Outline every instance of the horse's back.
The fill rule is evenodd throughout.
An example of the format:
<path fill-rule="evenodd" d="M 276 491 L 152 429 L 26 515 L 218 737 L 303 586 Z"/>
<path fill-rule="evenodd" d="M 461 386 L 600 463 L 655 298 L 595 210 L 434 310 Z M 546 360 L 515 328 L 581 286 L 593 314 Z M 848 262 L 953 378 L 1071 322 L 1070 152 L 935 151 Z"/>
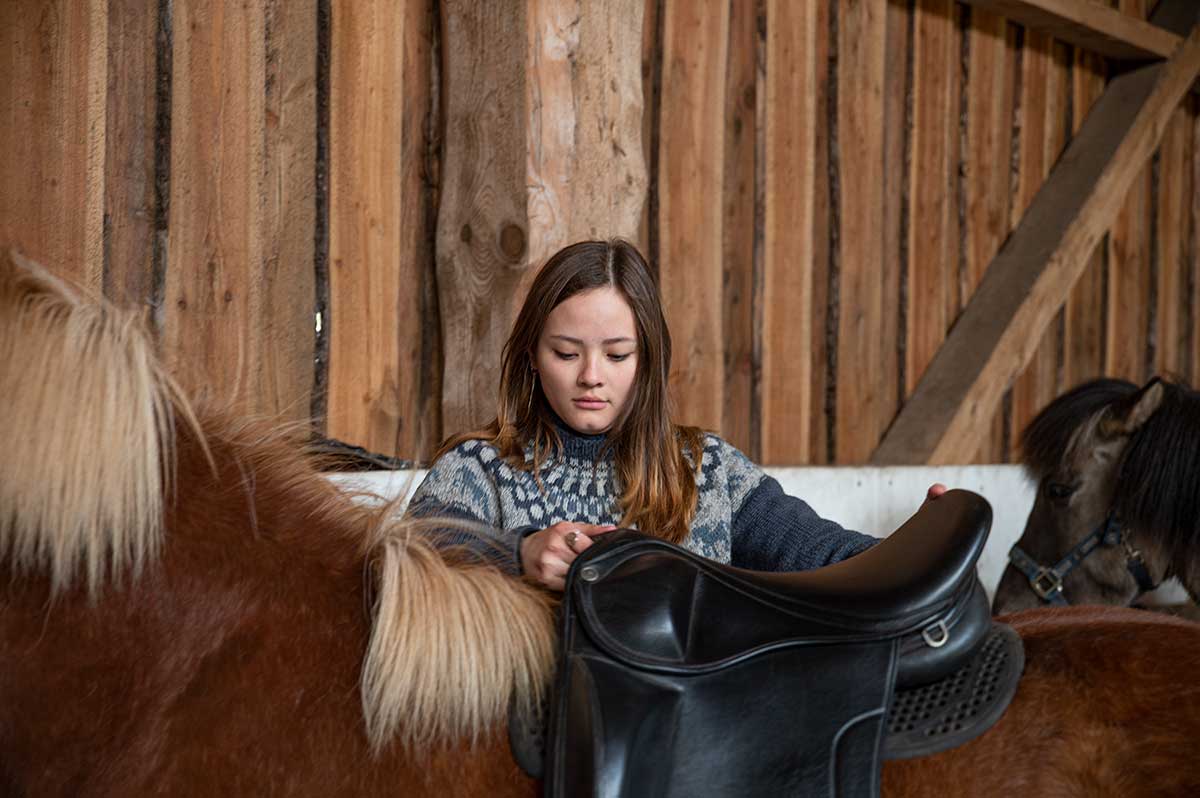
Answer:
<path fill-rule="evenodd" d="M 1063 796 L 1200 796 L 1200 772 L 1194 765 L 1200 731 L 1200 636 L 1200 624 L 1137 610 L 1091 606 L 1032 610 L 1003 618 L 1021 633 L 1026 649 L 1026 670 L 1015 697 L 1005 715 L 989 733 L 961 747 L 931 757 L 887 764 L 884 773 L 884 794 L 890 798 L 933 795 L 936 783 L 961 795 L 1004 795 L 1024 791 Z"/>

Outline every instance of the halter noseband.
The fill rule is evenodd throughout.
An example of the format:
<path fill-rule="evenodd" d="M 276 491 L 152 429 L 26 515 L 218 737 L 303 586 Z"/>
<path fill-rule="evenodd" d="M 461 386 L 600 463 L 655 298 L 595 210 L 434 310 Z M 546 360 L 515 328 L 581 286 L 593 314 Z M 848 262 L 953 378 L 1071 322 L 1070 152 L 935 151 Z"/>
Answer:
<path fill-rule="evenodd" d="M 1042 566 L 1015 543 L 1009 551 L 1009 560 L 1027 579 L 1031 588 L 1043 602 L 1057 606 L 1069 606 L 1063 594 L 1063 579 L 1091 553 L 1101 545 L 1108 546 L 1121 545 L 1125 548 L 1127 570 L 1136 581 L 1140 594 L 1151 591 L 1157 587 L 1148 572 L 1141 552 L 1130 544 L 1114 513 L 1110 512 L 1108 516 L 1087 536 L 1052 567 Z"/>

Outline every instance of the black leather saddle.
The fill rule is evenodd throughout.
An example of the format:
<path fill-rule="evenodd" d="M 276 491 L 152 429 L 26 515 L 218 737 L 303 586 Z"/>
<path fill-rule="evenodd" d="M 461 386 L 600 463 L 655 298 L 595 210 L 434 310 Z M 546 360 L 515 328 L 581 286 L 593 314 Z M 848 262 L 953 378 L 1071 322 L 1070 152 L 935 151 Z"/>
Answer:
<path fill-rule="evenodd" d="M 554 797 L 789 795 L 876 796 L 882 759 L 921 755 L 965 741 L 996 721 L 1011 698 L 1023 663 L 1019 639 L 1006 627 L 995 628 L 975 568 L 991 524 L 991 508 L 980 495 L 950 490 L 873 548 L 843 563 L 804 573 L 758 573 L 718 564 L 654 538 L 624 529 L 601 537 L 575 561 L 568 576 L 561 617 L 561 657 L 545 731 L 544 795 Z"/>

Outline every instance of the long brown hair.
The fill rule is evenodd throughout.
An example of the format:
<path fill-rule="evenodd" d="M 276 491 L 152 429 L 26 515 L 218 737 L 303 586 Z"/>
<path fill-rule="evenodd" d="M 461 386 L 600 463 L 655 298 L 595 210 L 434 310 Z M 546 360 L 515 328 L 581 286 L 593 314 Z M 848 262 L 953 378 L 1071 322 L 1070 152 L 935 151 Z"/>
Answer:
<path fill-rule="evenodd" d="M 538 474 L 545 458 L 563 447 L 552 413 L 535 376 L 533 357 L 549 313 L 563 301 L 584 291 L 610 286 L 620 292 L 632 309 L 637 330 L 638 359 L 635 381 L 623 411 L 609 430 L 603 451 L 613 450 L 616 471 L 623 489 L 619 502 L 623 526 L 637 525 L 640 530 L 678 543 L 687 537 L 697 498 L 695 474 L 701 463 L 704 436 L 698 428 L 675 425 L 671 420 L 668 392 L 671 342 L 654 275 L 637 249 L 627 241 L 615 239 L 607 241 L 585 241 L 572 244 L 552 255 L 536 276 L 503 350 L 497 417 L 484 428 L 452 436 L 440 448 L 438 456 L 467 440 L 482 439 L 493 445 L 510 465 Z M 526 462 L 525 451 L 532 442 L 533 462 Z"/>

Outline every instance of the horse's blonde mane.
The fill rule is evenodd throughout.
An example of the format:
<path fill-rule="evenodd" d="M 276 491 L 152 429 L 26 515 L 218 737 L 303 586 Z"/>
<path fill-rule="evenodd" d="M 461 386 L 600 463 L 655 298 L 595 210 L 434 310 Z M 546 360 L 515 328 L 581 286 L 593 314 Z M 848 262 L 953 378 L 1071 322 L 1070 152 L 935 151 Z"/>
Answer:
<path fill-rule="evenodd" d="M 93 597 L 105 582 L 139 574 L 160 555 L 163 544 L 163 511 L 175 465 L 175 421 L 189 425 L 212 465 L 206 438 L 189 402 L 161 366 L 138 315 L 72 289 L 42 269 L 12 254 L 0 252 L 0 416 L 6 444 L 0 460 L 0 559 L 7 559 L 14 573 L 46 572 L 54 596 L 84 580 Z M 553 667 L 554 635 L 549 599 L 542 592 L 481 563 L 449 562 L 426 536 L 444 523 L 397 520 L 395 506 L 382 509 L 363 544 L 376 580 L 374 620 L 362 675 L 362 702 L 369 739 L 377 752 L 395 738 L 413 750 L 480 740 L 504 721 L 511 706 L 532 713 L 541 701 Z M 320 478 L 278 431 L 263 438 L 260 427 L 230 423 L 219 434 L 245 462 L 248 495 L 255 493 L 255 473 L 285 493 L 294 490 L 318 498 L 319 517 L 347 522 L 348 499 Z M 309 481 L 326 489 L 313 493 Z"/>
<path fill-rule="evenodd" d="M 163 496 L 169 482 L 176 400 L 182 400 L 178 390 L 161 369 L 137 315 L 93 297 L 85 297 L 40 268 L 11 253 L 0 253 L 0 404 L 6 445 L 0 457 L 0 558 L 7 558 L 15 571 L 47 570 L 54 594 L 71 587 L 82 574 L 93 596 L 106 579 L 139 573 L 161 550 Z"/>
<path fill-rule="evenodd" d="M 377 751 L 395 737 L 414 752 L 463 741 L 478 742 L 504 722 L 510 709 L 527 714 L 538 712 L 554 667 L 554 633 L 550 601 L 544 593 L 485 564 L 449 563 L 430 541 L 430 532 L 453 521 L 391 521 L 376 549 L 377 580 L 375 618 L 362 678 L 363 707 L 371 744 Z"/>

